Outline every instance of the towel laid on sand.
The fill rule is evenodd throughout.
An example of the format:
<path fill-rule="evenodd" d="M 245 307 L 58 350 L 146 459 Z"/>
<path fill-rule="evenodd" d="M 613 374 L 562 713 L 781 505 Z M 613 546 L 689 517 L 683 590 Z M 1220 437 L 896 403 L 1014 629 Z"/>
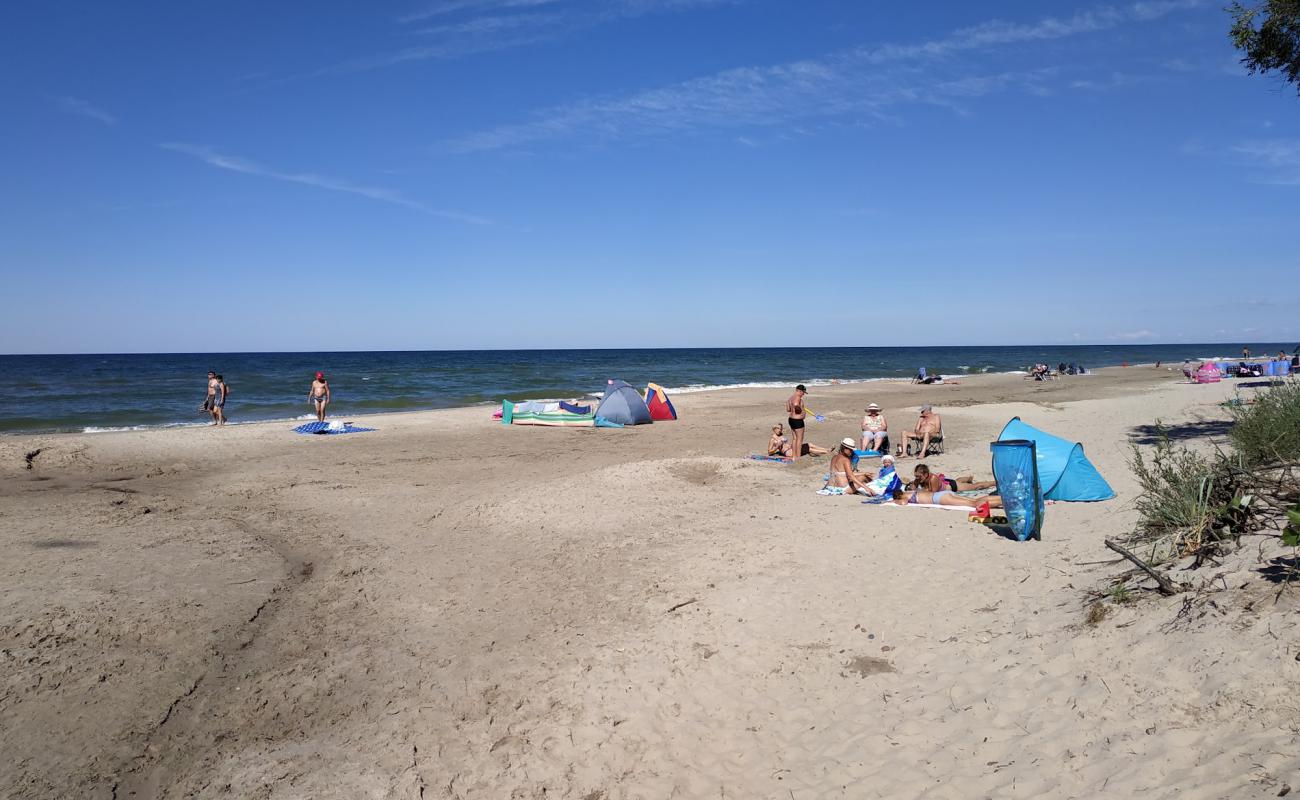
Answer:
<path fill-rule="evenodd" d="M 751 454 L 746 457 L 750 460 L 765 462 L 771 462 L 788 464 L 792 463 L 792 459 L 781 456 L 772 456 L 756 454 Z"/>
<path fill-rule="evenodd" d="M 332 423 L 316 421 L 304 424 L 292 429 L 297 433 L 302 434 L 325 435 L 333 435 L 362 432 L 370 432 L 376 429 L 354 426 L 350 423 L 344 423 L 340 426 L 331 427 Z"/>

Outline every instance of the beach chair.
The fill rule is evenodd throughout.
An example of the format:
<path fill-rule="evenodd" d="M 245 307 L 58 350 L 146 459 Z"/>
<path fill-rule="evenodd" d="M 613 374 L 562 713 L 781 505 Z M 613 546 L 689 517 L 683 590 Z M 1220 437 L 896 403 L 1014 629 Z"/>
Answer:
<path fill-rule="evenodd" d="M 944 453 L 944 436 L 941 434 L 931 438 L 926 452 L 919 457 L 923 458 L 933 455 L 939 455 Z M 909 456 L 917 455 L 920 449 L 920 440 L 908 439 L 906 447 L 906 454 Z"/>

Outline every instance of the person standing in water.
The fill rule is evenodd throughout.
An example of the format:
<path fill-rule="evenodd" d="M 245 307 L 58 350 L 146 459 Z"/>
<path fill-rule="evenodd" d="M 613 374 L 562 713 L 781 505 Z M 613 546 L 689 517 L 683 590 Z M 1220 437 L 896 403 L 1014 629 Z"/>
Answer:
<path fill-rule="evenodd" d="M 214 420 L 218 426 L 224 426 L 226 419 L 224 413 L 224 408 L 229 392 L 229 388 L 222 375 L 218 374 L 216 376 L 217 386 L 217 393 L 215 397 L 215 404 L 213 410 Z"/>
<path fill-rule="evenodd" d="M 794 394 L 788 399 L 786 408 L 788 417 L 788 422 L 791 433 L 791 458 L 796 460 L 802 456 L 803 450 L 806 410 L 802 404 L 807 391 L 803 383 L 796 386 Z"/>
<path fill-rule="evenodd" d="M 309 402 L 314 402 L 318 421 L 325 421 L 327 406 L 331 399 L 330 387 L 323 373 L 318 370 L 309 390 Z"/>
<path fill-rule="evenodd" d="M 205 398 L 199 410 L 199 413 L 205 413 L 213 417 L 215 424 L 215 410 L 216 398 L 218 390 L 218 380 L 215 371 L 210 370 L 207 374 L 207 388 Z"/>

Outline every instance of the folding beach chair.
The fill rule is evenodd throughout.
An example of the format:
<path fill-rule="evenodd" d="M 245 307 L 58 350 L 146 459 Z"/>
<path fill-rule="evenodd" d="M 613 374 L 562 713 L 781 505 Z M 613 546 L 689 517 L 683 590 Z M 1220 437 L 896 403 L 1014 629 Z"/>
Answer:
<path fill-rule="evenodd" d="M 944 454 L 944 439 L 943 434 L 931 437 L 926 453 L 921 455 L 921 457 L 927 457 L 933 455 Z M 920 440 L 912 439 L 907 439 L 906 452 L 908 456 L 917 455 L 920 449 Z"/>

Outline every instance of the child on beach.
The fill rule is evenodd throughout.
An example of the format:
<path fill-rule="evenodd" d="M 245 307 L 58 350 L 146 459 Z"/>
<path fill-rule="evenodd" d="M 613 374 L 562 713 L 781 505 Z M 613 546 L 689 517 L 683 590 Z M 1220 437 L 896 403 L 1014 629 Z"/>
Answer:
<path fill-rule="evenodd" d="M 326 408 L 331 398 L 330 387 L 323 373 L 318 370 L 309 390 L 309 402 L 314 402 L 318 421 L 325 422 Z"/>

